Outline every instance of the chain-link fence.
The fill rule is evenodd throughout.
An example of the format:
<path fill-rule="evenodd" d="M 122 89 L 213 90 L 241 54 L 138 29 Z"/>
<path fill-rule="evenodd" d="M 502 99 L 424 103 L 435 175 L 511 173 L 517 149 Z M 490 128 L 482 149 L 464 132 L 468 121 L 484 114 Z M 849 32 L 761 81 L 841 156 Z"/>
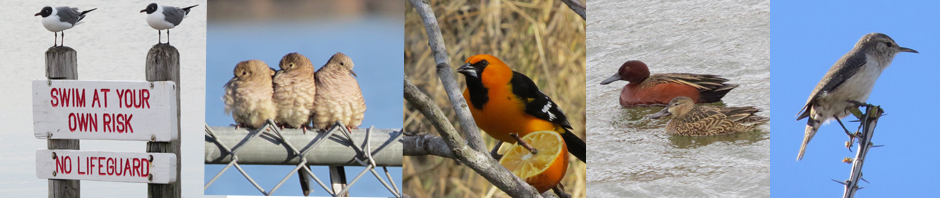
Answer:
<path fill-rule="evenodd" d="M 271 195 L 295 173 L 299 171 L 313 178 L 316 183 L 332 196 L 343 195 L 364 175 L 369 172 L 395 197 L 402 196 L 392 176 L 388 171 L 387 166 L 402 167 L 402 131 L 390 129 L 355 129 L 348 132 L 345 127 L 338 125 L 328 130 L 281 129 L 269 120 L 264 126 L 258 129 L 251 129 L 231 127 L 212 127 L 206 125 L 205 164 L 227 164 L 224 168 L 205 184 L 204 189 L 208 189 L 223 173 L 233 166 L 258 190 L 265 195 Z M 308 165 L 341 166 L 363 166 L 366 168 L 341 189 L 333 189 L 323 182 L 309 169 Z M 271 165 L 295 165 L 294 169 L 269 190 L 262 187 L 240 166 L 246 164 Z M 375 170 L 382 166 L 384 177 Z M 331 183 L 343 182 L 333 177 Z"/>

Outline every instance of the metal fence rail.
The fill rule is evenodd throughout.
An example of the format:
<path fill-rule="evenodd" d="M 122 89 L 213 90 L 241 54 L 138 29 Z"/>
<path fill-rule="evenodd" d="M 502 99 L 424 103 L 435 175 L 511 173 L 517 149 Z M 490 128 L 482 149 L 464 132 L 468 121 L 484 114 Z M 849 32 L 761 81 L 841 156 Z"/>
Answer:
<path fill-rule="evenodd" d="M 402 167 L 402 131 L 389 129 L 357 129 L 347 132 L 344 127 L 335 127 L 329 130 L 309 131 L 305 133 L 298 129 L 281 129 L 269 120 L 267 124 L 257 130 L 229 127 L 212 127 L 206 126 L 205 145 L 205 164 L 227 164 L 224 168 L 204 185 L 206 189 L 225 172 L 233 166 L 253 185 L 264 195 L 270 195 L 274 192 L 292 175 L 300 169 L 307 174 L 329 194 L 335 196 L 344 194 L 352 186 L 364 175 L 369 172 L 396 197 L 401 197 L 401 193 L 385 166 Z M 364 170 L 357 175 L 346 187 L 338 192 L 334 192 L 315 175 L 309 170 L 308 165 L 351 166 L 365 166 Z M 266 190 L 258 184 L 241 168 L 240 164 L 283 165 L 295 165 L 297 166 L 270 190 Z M 385 179 L 374 169 L 381 166 L 385 172 Z"/>

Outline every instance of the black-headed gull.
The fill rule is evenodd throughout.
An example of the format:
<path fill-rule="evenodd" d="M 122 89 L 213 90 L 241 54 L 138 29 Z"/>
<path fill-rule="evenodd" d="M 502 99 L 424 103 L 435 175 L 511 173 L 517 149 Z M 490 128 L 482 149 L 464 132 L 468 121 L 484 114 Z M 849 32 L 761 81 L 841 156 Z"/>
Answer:
<path fill-rule="evenodd" d="M 146 12 L 148 15 L 146 20 L 151 27 L 158 30 L 158 43 L 162 42 L 160 41 L 161 34 L 160 30 L 167 30 L 168 38 L 167 44 L 169 44 L 169 29 L 173 28 L 179 25 L 182 21 L 188 14 L 191 11 L 189 10 L 199 4 L 182 8 L 167 6 L 162 6 L 155 3 L 150 3 L 145 9 L 140 11 L 141 13 Z"/>
<path fill-rule="evenodd" d="M 96 10 L 96 8 L 84 11 L 79 11 L 78 8 L 70 7 L 58 7 L 54 8 L 50 6 L 45 6 L 40 12 L 35 14 L 34 16 L 42 16 L 43 18 L 41 21 L 42 25 L 48 30 L 55 33 L 54 47 L 56 42 L 58 39 L 58 32 L 62 32 L 63 42 L 64 44 L 64 30 L 69 29 L 83 22 L 80 21 L 85 17 L 86 13 Z"/>

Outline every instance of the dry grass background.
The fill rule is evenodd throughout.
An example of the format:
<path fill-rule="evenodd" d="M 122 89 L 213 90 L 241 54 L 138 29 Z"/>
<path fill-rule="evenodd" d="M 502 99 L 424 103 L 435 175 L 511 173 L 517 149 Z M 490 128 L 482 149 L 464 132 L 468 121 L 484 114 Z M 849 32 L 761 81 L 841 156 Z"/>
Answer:
<path fill-rule="evenodd" d="M 437 1 L 427 0 L 434 10 L 439 22 L 453 69 L 463 64 L 466 58 L 478 54 L 492 54 L 507 63 L 512 69 L 528 76 L 550 97 L 562 108 L 574 128 L 574 133 L 585 140 L 585 22 L 562 2 L 549 0 L 538 0 L 530 2 L 520 2 L 504 0 L 478 1 L 470 0 Z M 403 189 L 405 193 L 414 197 L 508 197 L 472 170 L 461 165 L 454 160 L 432 156 L 406 157 L 404 158 L 403 179 Z M 435 63 L 429 47 L 423 23 L 410 4 L 406 7 L 405 34 L 405 72 L 413 83 L 432 98 L 453 121 L 455 117 L 453 110 L 436 74 Z M 563 182 L 566 191 L 574 197 L 585 197 L 585 164 L 572 156 L 568 172 Z M 437 134 L 437 130 L 427 122 L 425 117 L 405 101 L 404 108 L 404 130 Z M 484 134 L 488 148 L 495 147 L 496 140 Z M 456 74 L 459 83 L 464 84 L 462 75 Z"/>

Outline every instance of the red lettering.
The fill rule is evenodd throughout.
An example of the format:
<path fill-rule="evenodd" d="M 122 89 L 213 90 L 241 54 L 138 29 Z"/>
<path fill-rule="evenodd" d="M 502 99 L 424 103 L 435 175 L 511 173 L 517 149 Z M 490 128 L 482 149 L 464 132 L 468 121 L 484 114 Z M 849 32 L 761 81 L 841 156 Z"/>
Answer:
<path fill-rule="evenodd" d="M 145 104 L 146 106 L 146 108 L 149 109 L 150 107 L 149 101 L 150 95 L 150 94 L 148 89 L 143 89 L 141 90 L 141 94 L 142 108 Z"/>
<path fill-rule="evenodd" d="M 101 160 L 105 157 L 99 157 L 97 158 L 98 168 L 98 174 L 101 175 L 105 175 L 106 172 L 103 172 L 100 170 L 106 166 L 106 164 L 101 164 Z"/>
<path fill-rule="evenodd" d="M 141 161 L 142 165 L 141 169 L 146 168 L 146 171 L 141 174 L 141 177 L 147 177 L 149 174 L 150 168 L 150 164 L 149 160 L 145 158 L 141 158 Z M 144 162 L 146 162 L 146 165 L 143 165 Z"/>
<path fill-rule="evenodd" d="M 71 89 L 66 89 L 62 95 L 61 95 L 60 99 L 60 103 L 61 103 L 63 107 L 69 107 L 69 99 L 71 91 Z"/>
<path fill-rule="evenodd" d="M 88 126 L 88 130 L 97 132 L 98 131 L 97 118 L 97 114 L 86 113 Z"/>
<path fill-rule="evenodd" d="M 113 175 L 114 173 L 115 164 L 114 162 L 114 158 L 110 158 L 110 157 L 106 159 L 107 169 L 107 175 Z"/>
<path fill-rule="evenodd" d="M 125 126 L 130 133 L 133 133 L 133 129 L 131 124 L 131 120 L 133 116 L 133 114 L 129 114 L 125 117 L 126 119 L 124 120 Z"/>
<path fill-rule="evenodd" d="M 95 169 L 94 168 L 96 165 L 93 163 L 91 163 L 96 161 L 98 157 L 89 157 L 91 158 L 86 158 L 87 162 L 88 161 L 89 166 L 87 173 L 89 175 L 93 174 L 94 173 L 90 171 Z"/>
<path fill-rule="evenodd" d="M 122 176 L 126 176 L 131 173 L 130 167 L 130 158 L 126 159 L 125 160 L 124 167 L 122 171 Z"/>
<path fill-rule="evenodd" d="M 77 120 L 79 131 L 83 132 L 86 131 L 87 127 L 87 123 L 86 120 L 87 117 L 80 114 L 79 115 L 75 117 L 79 118 Z"/>
<path fill-rule="evenodd" d="M 131 176 L 136 176 L 140 175 L 140 159 L 136 158 L 134 158 L 133 161 L 133 166 L 131 174 Z"/>
<path fill-rule="evenodd" d="M 81 89 L 81 94 L 78 94 L 78 90 L 76 87 L 75 92 L 75 107 L 85 107 L 85 89 Z"/>
<path fill-rule="evenodd" d="M 80 156 L 77 156 L 77 164 L 79 164 L 78 166 L 78 170 L 77 170 L 79 175 L 86 175 L 87 171 L 87 166 L 86 168 L 86 172 L 82 172 L 81 169 L 81 162 L 80 164 L 81 159 Z"/>
<path fill-rule="evenodd" d="M 99 95 L 97 90 L 95 90 L 94 93 L 93 97 L 93 101 L 91 107 L 94 108 L 96 104 L 97 104 L 100 109 L 102 107 L 100 102 Z"/>
<path fill-rule="evenodd" d="M 136 95 L 136 90 L 132 90 L 132 96 L 139 96 L 137 97 L 130 97 L 132 99 L 132 103 L 135 108 L 140 108 L 141 106 L 142 101 L 140 100 L 138 100 L 138 97 L 143 97 L 141 95 L 137 94 Z"/>
<path fill-rule="evenodd" d="M 123 104 L 123 99 L 122 99 L 124 95 L 125 92 L 122 90 L 118 90 L 120 89 L 116 90 L 116 92 L 119 98 L 118 100 L 119 108 L 121 108 Z"/>
<path fill-rule="evenodd" d="M 64 157 L 57 157 L 56 160 L 56 171 L 57 169 L 60 174 L 69 174 L 71 169 L 71 159 L 66 156 Z"/>
<path fill-rule="evenodd" d="M 75 131 L 77 127 L 77 123 L 75 123 L 77 119 L 74 113 L 70 113 L 68 117 L 68 121 L 69 121 L 68 125 L 70 132 L 74 132 Z"/>
<path fill-rule="evenodd" d="M 112 126 L 111 125 L 112 119 L 111 114 L 105 113 L 103 115 L 103 132 L 113 132 Z"/>
<path fill-rule="evenodd" d="M 59 90 L 55 88 L 52 88 L 50 92 L 50 96 L 52 99 L 50 102 L 53 107 L 57 107 L 59 104 L 58 98 Z"/>
<path fill-rule="evenodd" d="M 110 89 L 101 89 L 99 90 L 105 93 L 101 95 L 105 96 L 104 97 L 105 104 L 104 107 L 107 108 L 108 104 L 107 106 L 108 102 L 107 97 L 107 93 L 110 92 Z"/>
<path fill-rule="evenodd" d="M 125 129 L 124 126 L 123 120 L 124 116 L 124 114 L 117 114 L 117 115 L 115 118 L 115 119 L 117 123 L 116 128 L 118 132 L 119 133 L 123 133 Z"/>

